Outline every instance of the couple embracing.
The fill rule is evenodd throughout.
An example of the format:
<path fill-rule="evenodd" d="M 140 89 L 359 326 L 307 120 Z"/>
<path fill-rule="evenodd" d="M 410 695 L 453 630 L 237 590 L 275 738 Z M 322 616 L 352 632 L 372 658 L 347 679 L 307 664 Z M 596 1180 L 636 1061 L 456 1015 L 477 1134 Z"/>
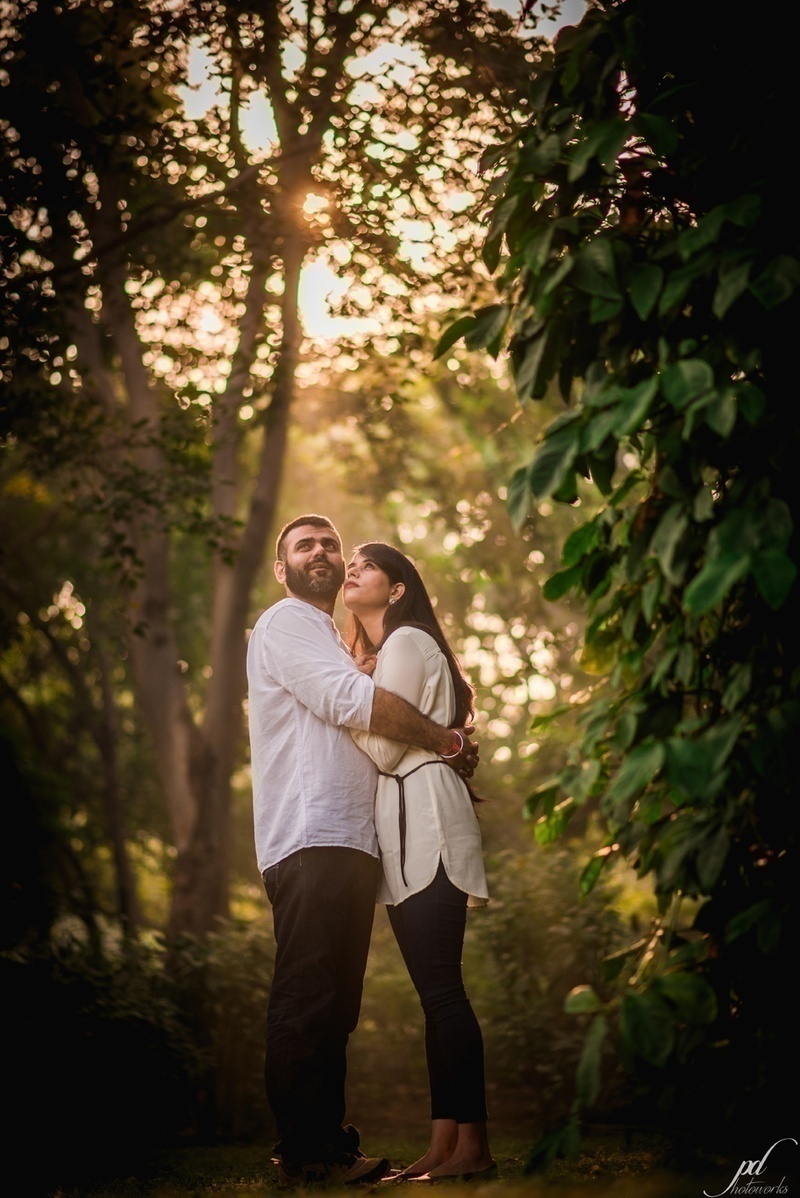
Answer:
<path fill-rule="evenodd" d="M 286 524 L 277 539 L 275 573 L 287 596 L 260 615 L 249 639 L 247 661 L 256 851 L 274 919 L 276 954 L 267 1021 L 265 1076 L 267 1097 L 276 1121 L 281 1180 L 288 1185 L 414 1182 L 493 1176 L 497 1170 L 488 1145 L 482 1036 L 461 979 L 461 957 L 467 908 L 488 902 L 479 828 L 469 781 L 478 761 L 477 746 L 470 740 L 473 694 L 443 633 L 420 575 L 408 557 L 381 541 L 360 544 L 346 566 L 339 534 L 327 517 L 307 513 Z M 376 900 L 384 905 L 423 1009 L 431 1104 L 431 1138 L 426 1152 L 412 1165 L 393 1171 L 387 1159 L 363 1154 L 355 1126 L 345 1124 L 346 1045 L 357 1023 Z M 341 589 L 351 628 L 346 645 L 331 618 Z"/>

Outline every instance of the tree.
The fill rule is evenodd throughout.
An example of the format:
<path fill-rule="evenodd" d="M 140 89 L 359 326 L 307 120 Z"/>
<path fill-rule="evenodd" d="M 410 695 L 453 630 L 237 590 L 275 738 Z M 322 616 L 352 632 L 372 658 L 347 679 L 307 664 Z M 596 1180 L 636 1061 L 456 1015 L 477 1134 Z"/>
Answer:
<path fill-rule="evenodd" d="M 207 931 L 227 911 L 231 772 L 242 752 L 243 652 L 254 587 L 275 520 L 290 424 L 308 368 L 297 299 L 303 263 L 324 249 L 361 276 L 365 304 L 381 310 L 387 346 L 431 294 L 436 271 L 454 284 L 472 258 L 471 239 L 452 228 L 455 193 L 475 193 L 473 161 L 488 121 L 509 121 L 499 105 L 526 67 L 530 44 L 516 36 L 511 19 L 476 2 L 449 5 L 377 2 L 231 5 L 216 2 L 47 4 L 21 0 L 7 15 L 2 33 L 4 58 L 2 191 L 4 198 L 2 309 L 4 321 L 2 431 L 19 470 L 48 478 L 60 501 L 82 511 L 116 573 L 126 604 L 128 643 L 138 694 L 177 850 L 170 934 Z M 223 100 L 200 121 L 186 120 L 180 99 L 190 42 L 203 43 L 223 84 Z M 268 149 L 249 150 L 242 134 L 241 115 L 257 93 L 270 108 L 276 133 Z M 176 571 L 202 572 L 203 627 L 187 627 L 175 602 Z M 403 237 L 403 220 L 430 238 L 430 264 L 417 267 Z M 411 65 L 404 71 L 392 64 L 399 43 Z"/>
<path fill-rule="evenodd" d="M 572 1117 L 536 1148 L 534 1164 L 574 1145 L 578 1116 L 598 1101 L 604 1040 L 613 1026 L 620 1055 L 670 1108 L 673 1131 L 701 1122 L 704 1136 L 773 1134 L 785 1056 L 796 1023 L 783 974 L 794 913 L 793 751 L 800 710 L 791 623 L 797 595 L 797 408 L 784 402 L 795 368 L 792 357 L 800 268 L 796 230 L 785 214 L 783 174 L 764 148 L 767 130 L 777 146 L 786 130 L 791 72 L 776 41 L 753 43 L 742 27 L 720 20 L 700 35 L 689 3 L 661 5 L 654 0 L 598 0 L 578 25 L 564 29 L 530 82 L 532 118 L 483 159 L 494 190 L 483 255 L 497 279 L 500 302 L 461 319 L 445 337 L 498 353 L 506 343 L 522 404 L 559 392 L 565 405 L 531 460 L 509 482 L 509 511 L 522 529 L 533 499 L 571 504 L 588 479 L 602 499 L 601 510 L 569 535 L 545 597 L 587 604 L 589 617 L 581 663 L 599 679 L 581 717 L 582 736 L 559 773 L 528 799 L 544 841 L 564 833 L 578 811 L 597 807 L 603 839 L 581 877 L 584 892 L 616 861 L 651 879 L 660 912 L 651 934 L 608 962 L 608 994 L 585 988 L 570 996 L 570 1008 L 590 1021 Z"/>

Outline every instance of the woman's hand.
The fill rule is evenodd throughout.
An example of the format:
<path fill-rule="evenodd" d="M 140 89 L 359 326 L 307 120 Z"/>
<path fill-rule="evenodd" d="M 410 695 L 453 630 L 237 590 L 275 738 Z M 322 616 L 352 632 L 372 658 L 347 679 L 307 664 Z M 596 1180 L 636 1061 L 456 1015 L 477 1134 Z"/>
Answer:
<path fill-rule="evenodd" d="M 374 653 L 364 653 L 354 657 L 355 663 L 360 672 L 364 673 L 371 677 L 377 664 L 377 655 Z"/>

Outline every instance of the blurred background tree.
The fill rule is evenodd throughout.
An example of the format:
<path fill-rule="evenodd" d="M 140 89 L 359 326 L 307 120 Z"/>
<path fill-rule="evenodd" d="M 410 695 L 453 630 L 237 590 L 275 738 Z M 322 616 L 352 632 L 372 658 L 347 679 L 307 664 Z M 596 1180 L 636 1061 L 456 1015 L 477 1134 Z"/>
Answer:
<path fill-rule="evenodd" d="M 229 910 L 232 775 L 243 763 L 244 638 L 276 519 L 289 430 L 322 387 L 350 394 L 345 380 L 369 355 L 403 355 L 410 378 L 425 356 L 406 341 L 442 310 L 441 288 L 470 278 L 476 255 L 468 210 L 479 188 L 475 162 L 490 129 L 510 126 L 535 43 L 515 30 L 509 15 L 478 4 L 235 5 L 211 3 L 143 4 L 14 5 L 5 17 L 2 188 L 6 207 L 2 296 L 6 513 L 17 533 L 5 546 L 3 584 L 12 652 L 6 677 L 9 701 L 27 729 L 52 717 L 51 749 L 81 725 L 78 771 L 98 756 L 104 781 L 95 791 L 105 832 L 74 832 L 96 855 L 104 841 L 116 878 L 106 891 L 130 928 L 141 920 L 123 814 L 134 816 L 131 785 L 149 808 L 159 799 L 165 809 L 151 829 L 167 848 L 160 861 L 170 869 L 169 936 L 209 931 Z M 299 301 L 303 264 L 339 270 L 349 286 L 341 308 L 371 333 L 369 349 L 352 336 L 321 349 L 304 336 Z M 214 104 L 192 120 L 186 114 L 188 64 L 199 55 L 219 89 Z M 34 698 L 32 670 L 70 712 Z M 304 484 L 300 507 L 324 506 L 320 490 Z M 246 142 L 247 115 L 261 117 L 259 135 Z M 142 772 L 129 754 L 134 742 L 148 763 Z M 87 827 L 86 811 L 77 810 L 69 822 Z"/>

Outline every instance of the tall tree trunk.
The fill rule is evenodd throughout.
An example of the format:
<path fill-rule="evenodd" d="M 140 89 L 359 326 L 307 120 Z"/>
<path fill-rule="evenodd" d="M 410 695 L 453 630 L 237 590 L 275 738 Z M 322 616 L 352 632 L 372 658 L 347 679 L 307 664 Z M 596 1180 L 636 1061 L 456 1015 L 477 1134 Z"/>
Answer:
<path fill-rule="evenodd" d="M 302 332 L 298 312 L 299 278 L 307 242 L 299 232 L 287 239 L 284 249 L 285 281 L 282 309 L 283 329 L 280 357 L 274 378 L 272 400 L 265 414 L 262 450 L 248 515 L 234 563 L 230 564 L 221 559 L 216 563 L 211 656 L 211 671 L 205 719 L 192 756 L 192 779 L 197 816 L 188 845 L 178 852 L 168 933 L 171 941 L 183 934 L 202 934 L 228 914 L 231 778 L 243 730 L 243 701 L 246 693 L 245 636 L 253 585 L 263 561 L 279 497 Z"/>
<path fill-rule="evenodd" d="M 96 739 L 102 760 L 103 780 L 103 800 L 108 836 L 111 844 L 116 876 L 117 901 L 124 933 L 132 937 L 142 925 L 142 916 L 133 872 L 127 847 L 127 834 L 121 798 L 118 764 L 118 723 L 115 702 L 105 653 L 100 649 L 98 655 L 101 688 L 103 697 L 102 710 L 98 713 Z"/>
<path fill-rule="evenodd" d="M 134 589 L 130 611 L 131 632 L 130 647 L 142 710 L 153 742 L 159 776 L 172 825 L 174 838 L 179 851 L 189 843 L 196 816 L 196 802 L 191 782 L 191 759 L 196 733 L 179 664 L 180 655 L 175 631 L 170 576 L 170 535 L 156 513 L 147 509 L 134 512 L 128 526 L 136 558 L 133 576 Z M 157 398 L 143 361 L 133 313 L 124 290 L 124 271 L 112 268 L 106 271 L 104 282 L 104 307 L 107 311 L 124 381 L 132 443 L 130 453 L 132 466 L 146 477 L 158 479 L 166 469 L 160 447 L 160 425 Z"/>

